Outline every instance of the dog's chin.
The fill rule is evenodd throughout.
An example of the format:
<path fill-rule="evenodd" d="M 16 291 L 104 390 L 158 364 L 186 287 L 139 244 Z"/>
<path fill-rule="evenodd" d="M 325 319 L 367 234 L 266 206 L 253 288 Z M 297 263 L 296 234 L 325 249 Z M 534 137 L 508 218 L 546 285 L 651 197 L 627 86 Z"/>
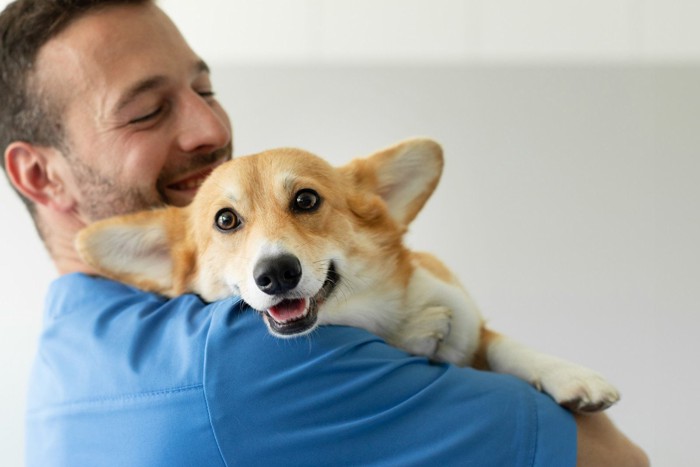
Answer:
<path fill-rule="evenodd" d="M 263 315 L 270 332 L 279 337 L 292 337 L 306 334 L 314 330 L 318 324 L 318 315 L 319 309 L 331 294 L 337 285 L 339 277 L 333 262 L 331 262 L 324 283 L 319 291 L 313 297 L 284 299 L 277 304 L 264 311 Z"/>

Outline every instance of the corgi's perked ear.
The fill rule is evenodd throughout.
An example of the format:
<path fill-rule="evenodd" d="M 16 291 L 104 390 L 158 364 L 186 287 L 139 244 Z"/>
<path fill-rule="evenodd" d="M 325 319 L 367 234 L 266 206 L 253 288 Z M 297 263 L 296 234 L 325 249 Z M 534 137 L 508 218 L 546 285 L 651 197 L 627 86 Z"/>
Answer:
<path fill-rule="evenodd" d="M 439 181 L 443 166 L 443 154 L 440 145 L 432 140 L 424 138 L 416 138 L 401 142 L 376 153 L 366 158 L 356 159 L 341 169 L 350 175 L 359 187 L 377 194 L 385 201 L 393 220 L 406 227 L 417 215 L 433 192 Z"/>
<path fill-rule="evenodd" d="M 169 296 L 174 296 L 188 291 L 185 279 L 193 276 L 195 268 L 195 248 L 187 241 L 185 212 L 183 208 L 167 207 L 103 220 L 89 226 L 81 231 L 76 240 L 76 247 L 83 260 L 108 277 Z M 181 226 L 177 229 L 168 228 L 173 225 Z"/>

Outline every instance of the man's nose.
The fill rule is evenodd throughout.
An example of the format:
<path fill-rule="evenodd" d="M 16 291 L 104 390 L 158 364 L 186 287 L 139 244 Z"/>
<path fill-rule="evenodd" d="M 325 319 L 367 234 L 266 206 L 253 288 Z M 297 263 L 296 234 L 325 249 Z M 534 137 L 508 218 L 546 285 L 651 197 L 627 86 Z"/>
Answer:
<path fill-rule="evenodd" d="M 179 119 L 178 142 L 182 151 L 191 153 L 198 152 L 209 152 L 226 146 L 231 140 L 231 129 L 229 120 L 223 108 L 215 101 L 209 101 L 192 91 L 183 104 Z"/>

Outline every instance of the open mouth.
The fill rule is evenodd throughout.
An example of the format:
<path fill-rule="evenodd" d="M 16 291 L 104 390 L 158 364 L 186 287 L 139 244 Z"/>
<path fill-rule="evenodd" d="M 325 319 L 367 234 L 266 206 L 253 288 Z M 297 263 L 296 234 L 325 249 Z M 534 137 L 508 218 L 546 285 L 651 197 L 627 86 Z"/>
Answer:
<path fill-rule="evenodd" d="M 318 310 L 320 305 L 322 305 L 336 287 L 339 277 L 333 262 L 331 262 L 323 285 L 317 294 L 312 297 L 289 299 L 285 299 L 276 305 L 265 311 L 265 317 L 271 331 L 275 334 L 286 337 L 303 334 L 309 332 L 315 328 L 318 318 Z"/>
<path fill-rule="evenodd" d="M 170 190 L 181 191 L 198 190 L 202 184 L 215 168 L 223 162 L 223 160 L 207 168 L 178 181 L 169 184 L 166 188 Z"/>
<path fill-rule="evenodd" d="M 183 206 L 188 204 L 194 197 L 198 190 L 214 169 L 231 158 L 224 153 L 216 152 L 205 158 L 211 161 L 208 166 L 175 181 L 172 181 L 166 185 L 160 187 L 159 190 L 168 203 L 177 206 Z"/>
<path fill-rule="evenodd" d="M 179 182 L 168 185 L 168 189 L 181 191 L 188 190 L 197 190 L 208 176 L 211 173 L 212 169 L 209 169 L 201 173 L 195 175 Z"/>

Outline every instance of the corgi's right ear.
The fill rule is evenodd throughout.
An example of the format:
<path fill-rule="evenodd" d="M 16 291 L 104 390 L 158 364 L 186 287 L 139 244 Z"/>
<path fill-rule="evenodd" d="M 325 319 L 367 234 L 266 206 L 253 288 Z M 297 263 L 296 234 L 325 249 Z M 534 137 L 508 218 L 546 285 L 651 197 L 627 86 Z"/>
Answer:
<path fill-rule="evenodd" d="M 441 176 L 443 167 L 443 154 L 441 146 L 433 140 L 426 138 L 413 138 L 399 143 L 377 152 L 366 158 L 355 159 L 339 170 L 349 175 L 358 188 L 378 195 L 385 202 L 391 217 L 401 225 L 406 226 L 410 224 L 425 204 L 435 189 Z"/>
<path fill-rule="evenodd" d="M 159 209 L 111 218 L 96 222 L 79 232 L 76 241 L 76 249 L 84 261 L 102 275 L 150 291 L 157 292 L 170 297 L 186 292 L 187 283 L 195 268 L 195 256 L 183 232 L 171 230 L 169 226 L 186 224 L 184 219 L 180 219 L 184 214 L 184 209 L 173 207 Z"/>

